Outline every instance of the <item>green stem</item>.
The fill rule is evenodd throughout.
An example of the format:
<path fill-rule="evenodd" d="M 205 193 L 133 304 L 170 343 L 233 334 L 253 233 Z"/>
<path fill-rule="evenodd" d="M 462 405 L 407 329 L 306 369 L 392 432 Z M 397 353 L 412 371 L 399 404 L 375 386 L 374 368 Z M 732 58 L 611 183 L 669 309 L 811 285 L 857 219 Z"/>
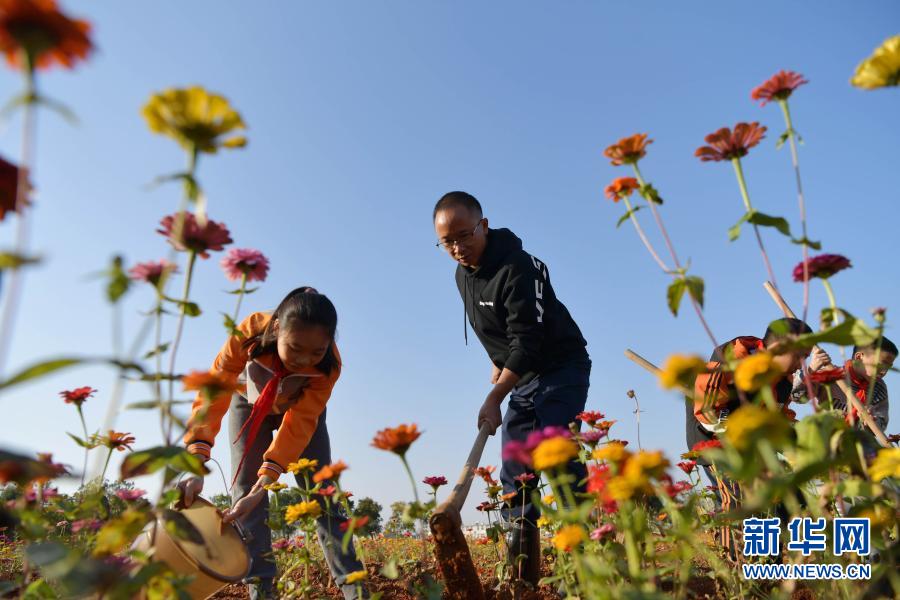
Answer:
<path fill-rule="evenodd" d="M 162 353 L 160 350 L 163 307 L 163 299 L 162 282 L 160 282 L 160 286 L 157 290 L 157 303 L 154 310 L 155 315 L 154 320 L 154 346 L 156 353 L 154 358 L 155 366 L 155 378 L 154 383 L 155 399 L 159 403 L 161 436 L 166 438 L 166 410 L 163 399 L 161 379 L 162 373 Z"/>
<path fill-rule="evenodd" d="M 623 199 L 630 219 L 638 235 L 645 247 L 651 255 L 654 260 L 663 271 L 668 273 L 671 269 L 664 263 L 650 243 L 638 221 L 633 208 L 627 196 L 624 196 Z"/>
<path fill-rule="evenodd" d="M 169 403 L 174 401 L 174 377 L 176 361 L 176 356 L 182 333 L 186 314 L 186 303 L 188 302 L 193 271 L 197 255 L 195 251 L 189 251 L 188 262 L 185 278 L 184 288 L 175 335 L 170 353 L 169 372 L 169 388 L 168 392 Z M 167 425 L 165 439 L 166 443 L 169 444 L 173 424 L 169 418 Z"/>
<path fill-rule="evenodd" d="M 107 471 L 108 466 L 113 452 L 113 448 L 109 448 L 109 450 L 100 478 L 100 482 L 102 485 L 105 481 L 105 474 Z"/>
<path fill-rule="evenodd" d="M 86 424 L 81 405 L 79 403 L 76 407 L 82 425 L 85 443 L 88 441 L 88 436 Z M 81 486 L 83 486 L 85 482 L 85 478 L 87 470 L 87 464 L 88 460 L 89 448 L 85 447 L 84 465 L 81 478 Z"/>
<path fill-rule="evenodd" d="M 237 322 L 243 297 L 244 296 L 247 282 L 247 272 L 245 271 L 242 275 L 240 287 L 238 295 L 237 302 L 234 314 L 232 320 L 236 325 Z"/>
<path fill-rule="evenodd" d="M 751 204 L 747 187 L 741 163 L 739 158 L 733 158 L 732 161 L 738 181 L 743 202 L 747 212 L 750 213 L 754 210 Z M 753 224 L 755 235 L 772 285 L 777 289 L 778 287 L 774 272 L 767 252 L 765 248 L 757 225 Z"/>
<path fill-rule="evenodd" d="M 797 136 L 793 126 L 789 107 L 787 99 L 778 99 L 786 125 L 797 189 L 802 236 L 802 252 L 804 272 L 803 287 L 803 307 L 802 320 L 806 321 L 808 315 L 809 295 L 809 276 L 808 263 L 809 247 L 807 239 L 807 226 L 805 201 L 800 172 L 797 145 Z"/>

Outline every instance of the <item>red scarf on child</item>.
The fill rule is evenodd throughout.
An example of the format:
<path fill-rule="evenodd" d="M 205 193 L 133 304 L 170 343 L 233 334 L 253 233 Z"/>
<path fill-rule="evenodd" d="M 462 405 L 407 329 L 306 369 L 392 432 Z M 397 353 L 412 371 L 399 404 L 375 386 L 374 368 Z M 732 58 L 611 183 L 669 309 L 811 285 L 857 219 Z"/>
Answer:
<path fill-rule="evenodd" d="M 853 367 L 853 360 L 849 360 L 844 364 L 845 371 L 849 376 L 853 384 L 857 389 L 855 395 L 864 407 L 866 404 L 869 381 L 867 377 L 859 375 Z M 854 422 L 858 416 L 858 411 L 852 406 L 848 400 L 847 405 L 848 412 L 847 417 L 848 422 Z"/>
<path fill-rule="evenodd" d="M 250 415 L 243 425 L 237 437 L 233 443 L 238 443 L 245 431 L 249 428 L 244 451 L 235 473 L 232 485 L 233 486 L 261 426 L 263 419 L 270 414 L 276 399 L 278 389 L 283 378 L 290 373 L 276 354 L 273 361 L 274 374 L 265 385 L 262 391 L 254 404 Z"/>

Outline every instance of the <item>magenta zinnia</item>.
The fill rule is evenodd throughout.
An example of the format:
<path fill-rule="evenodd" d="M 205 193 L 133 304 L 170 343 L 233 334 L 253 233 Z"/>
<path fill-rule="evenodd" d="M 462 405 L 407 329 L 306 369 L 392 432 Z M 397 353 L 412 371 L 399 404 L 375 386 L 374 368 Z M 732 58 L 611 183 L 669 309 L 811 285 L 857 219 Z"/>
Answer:
<path fill-rule="evenodd" d="M 808 266 L 809 278 L 817 277 L 821 279 L 827 279 L 839 272 L 852 266 L 849 259 L 843 256 L 834 254 L 823 254 L 818 256 L 809 258 L 806 262 Z M 800 262 L 793 270 L 793 277 L 795 282 L 802 282 L 804 278 L 803 269 L 804 263 Z"/>
<path fill-rule="evenodd" d="M 173 263 L 164 259 L 157 261 L 149 261 L 137 264 L 128 271 L 129 277 L 134 280 L 147 282 L 155 286 L 159 285 L 160 281 L 169 275 L 177 271 L 177 266 Z"/>
<path fill-rule="evenodd" d="M 224 224 L 209 220 L 201 225 L 193 213 L 182 212 L 180 232 L 176 231 L 179 218 L 179 214 L 169 215 L 163 218 L 160 223 L 162 228 L 156 231 L 168 238 L 168 242 L 177 250 L 194 252 L 202 258 L 209 258 L 209 251 L 222 251 L 225 245 L 232 243 L 229 231 Z"/>
<path fill-rule="evenodd" d="M 221 260 L 220 264 L 224 271 L 227 278 L 231 280 L 240 280 L 245 274 L 248 281 L 259 281 L 261 282 L 265 280 L 269 269 L 269 260 L 259 251 L 254 249 L 232 248 L 227 252 L 225 257 Z"/>

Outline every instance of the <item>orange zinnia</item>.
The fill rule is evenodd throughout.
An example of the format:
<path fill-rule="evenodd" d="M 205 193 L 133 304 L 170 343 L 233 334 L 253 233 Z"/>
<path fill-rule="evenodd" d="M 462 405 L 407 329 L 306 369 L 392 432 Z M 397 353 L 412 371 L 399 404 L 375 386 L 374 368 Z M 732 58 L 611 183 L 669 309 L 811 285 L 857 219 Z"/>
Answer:
<path fill-rule="evenodd" d="M 809 82 L 801 74 L 791 71 L 786 71 L 782 70 L 765 82 L 751 91 L 751 99 L 761 101 L 762 106 L 773 100 L 786 100 L 796 88 Z"/>
<path fill-rule="evenodd" d="M 87 21 L 70 18 L 58 10 L 55 0 L 0 0 L 0 50 L 6 55 L 7 61 L 11 66 L 17 67 L 25 65 L 40 69 L 58 64 L 66 68 L 72 68 L 77 61 L 86 59 L 93 46 L 89 36 L 91 25 Z"/>
<path fill-rule="evenodd" d="M 746 155 L 751 148 L 757 145 L 764 136 L 767 128 L 756 122 L 751 123 L 740 123 L 736 124 L 733 131 L 726 127 L 706 136 L 705 141 L 711 145 L 700 147 L 695 151 L 695 155 L 702 161 L 720 161 L 738 159 Z"/>
<path fill-rule="evenodd" d="M 232 394 L 237 388 L 237 382 L 220 373 L 207 371 L 192 371 L 182 377 L 182 381 L 185 391 L 198 391 L 204 394 L 208 399 L 212 400 L 225 393 Z"/>
<path fill-rule="evenodd" d="M 604 150 L 604 155 L 611 159 L 611 164 L 615 166 L 620 166 L 626 164 L 633 164 L 646 155 L 645 147 L 653 141 L 647 139 L 648 134 L 636 134 L 629 137 L 622 138 L 617 142 Z"/>
<path fill-rule="evenodd" d="M 313 477 L 313 483 L 319 483 L 328 480 L 335 481 L 339 479 L 341 473 L 349 467 L 342 461 L 338 461 L 338 462 L 324 467 L 317 472 Z"/>
<path fill-rule="evenodd" d="M 129 433 L 116 432 L 110 429 L 108 435 L 100 438 L 100 443 L 111 450 L 115 449 L 120 451 L 131 450 L 131 445 L 135 443 L 135 438 Z"/>
<path fill-rule="evenodd" d="M 630 196 L 636 190 L 640 188 L 639 182 L 633 177 L 622 177 L 614 179 L 612 183 L 605 188 L 605 195 L 614 202 L 618 202 L 621 198 Z"/>
<path fill-rule="evenodd" d="M 372 446 L 381 449 L 393 452 L 403 457 L 413 442 L 420 437 L 422 432 L 418 431 L 416 424 L 402 424 L 394 428 L 388 428 L 378 431 L 372 441 Z"/>

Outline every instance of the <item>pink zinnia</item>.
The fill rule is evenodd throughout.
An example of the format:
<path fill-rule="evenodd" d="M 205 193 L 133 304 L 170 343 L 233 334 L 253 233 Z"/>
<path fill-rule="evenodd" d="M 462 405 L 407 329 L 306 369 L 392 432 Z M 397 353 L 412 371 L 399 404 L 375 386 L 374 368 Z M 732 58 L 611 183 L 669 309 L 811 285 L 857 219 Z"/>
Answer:
<path fill-rule="evenodd" d="M 823 254 L 814 257 L 810 257 L 807 261 L 809 278 L 815 278 L 826 279 L 843 270 L 852 267 L 849 259 L 841 255 L 831 254 Z M 802 261 L 793 269 L 793 277 L 795 282 L 802 282 L 804 278 L 803 268 L 804 264 Z"/>
<path fill-rule="evenodd" d="M 123 489 L 116 492 L 116 496 L 122 500 L 127 502 L 136 500 L 142 498 L 146 494 L 146 490 L 136 489 Z"/>
<path fill-rule="evenodd" d="M 77 533 L 84 529 L 95 531 L 99 530 L 103 523 L 100 519 L 81 519 L 72 522 L 71 529 L 72 533 Z"/>
<path fill-rule="evenodd" d="M 580 437 L 583 442 L 593 447 L 604 437 L 608 434 L 608 429 L 592 429 L 580 434 Z"/>
<path fill-rule="evenodd" d="M 71 390 L 59 392 L 59 395 L 64 399 L 65 403 L 74 404 L 79 407 L 98 391 L 88 386 L 84 386 Z"/>
<path fill-rule="evenodd" d="M 597 528 L 591 532 L 590 537 L 592 540 L 599 541 L 615 533 L 615 526 L 610 523 L 606 523 Z"/>
<path fill-rule="evenodd" d="M 221 260 L 220 264 L 225 272 L 227 278 L 231 280 L 240 280 L 246 273 L 247 281 L 265 281 L 269 267 L 269 261 L 260 251 L 253 249 L 239 248 L 232 248 L 227 252 L 225 257 Z"/>
<path fill-rule="evenodd" d="M 526 447 L 528 451 L 532 451 L 542 442 L 550 438 L 559 437 L 571 438 L 571 432 L 564 427 L 558 426 L 548 426 L 540 430 L 534 431 L 530 433 L 526 441 Z"/>
<path fill-rule="evenodd" d="M 423 479 L 423 483 L 430 486 L 435 489 L 448 483 L 447 479 L 443 476 L 430 476 Z"/>
<path fill-rule="evenodd" d="M 164 259 L 157 261 L 149 261 L 137 264 L 128 271 L 129 277 L 134 280 L 147 282 L 155 286 L 159 285 L 160 281 L 170 274 L 177 272 L 177 266 L 173 263 Z"/>
<path fill-rule="evenodd" d="M 532 466 L 532 461 L 531 452 L 527 448 L 525 443 L 515 440 L 511 440 L 502 448 L 502 457 L 504 461 L 511 460 L 518 462 L 526 466 Z"/>
<path fill-rule="evenodd" d="M 809 82 L 800 74 L 792 71 L 781 70 L 765 82 L 751 91 L 751 99 L 760 101 L 763 106 L 768 102 L 774 100 L 786 100 L 796 88 Z"/>
<path fill-rule="evenodd" d="M 514 480 L 518 482 L 523 485 L 532 480 L 536 478 L 535 474 L 530 472 L 526 472 L 514 477 Z"/>
<path fill-rule="evenodd" d="M 203 259 L 209 258 L 209 251 L 222 251 L 225 245 L 232 243 L 229 231 L 225 225 L 208 219 L 202 226 L 198 221 L 193 213 L 185 212 L 182 217 L 181 234 L 176 236 L 175 228 L 179 218 L 179 214 L 169 215 L 163 218 L 160 223 L 162 229 L 158 229 L 157 232 L 167 237 L 169 242 L 177 251 L 191 251 L 196 253 Z"/>

